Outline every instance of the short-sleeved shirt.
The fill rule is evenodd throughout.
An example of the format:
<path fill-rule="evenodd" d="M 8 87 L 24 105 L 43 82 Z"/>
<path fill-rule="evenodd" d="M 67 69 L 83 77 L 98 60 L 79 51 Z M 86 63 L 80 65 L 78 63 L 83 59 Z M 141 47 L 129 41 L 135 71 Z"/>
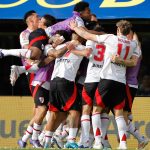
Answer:
<path fill-rule="evenodd" d="M 58 58 L 56 58 L 51 80 L 52 80 L 57 77 L 64 78 L 67 80 L 71 81 L 75 81 L 75 79 L 77 72 L 79 68 L 79 66 L 83 58 L 83 56 L 78 56 L 74 54 L 69 51 L 67 51 L 62 57 Z M 77 48 L 75 49 L 80 50 L 82 50 L 86 47 L 82 45 L 79 45 L 75 47 Z M 59 45 L 58 47 L 55 49 L 59 49 Z"/>
<path fill-rule="evenodd" d="M 127 39 L 126 36 L 118 36 L 111 34 L 106 34 L 104 35 L 97 35 L 97 39 L 98 43 L 104 43 L 106 47 L 106 48 L 104 56 L 104 64 L 100 74 L 100 78 L 105 79 L 107 79 L 117 81 L 126 84 L 126 66 L 120 64 L 114 63 L 111 61 L 111 57 L 112 55 L 116 55 L 118 54 L 121 58 L 125 60 L 126 59 L 130 59 L 132 55 L 140 56 L 139 55 L 138 46 L 136 41 L 132 41 Z"/>
<path fill-rule="evenodd" d="M 20 42 L 21 48 L 24 48 L 25 45 L 29 45 L 29 36 L 32 31 L 31 30 L 27 28 L 27 29 L 21 32 L 20 37 Z"/>
<path fill-rule="evenodd" d="M 85 82 L 85 83 L 98 82 L 100 81 L 100 72 L 102 68 L 103 64 L 103 57 L 105 50 L 105 45 L 104 45 L 100 43 L 95 42 L 88 40 L 86 43 L 86 48 L 91 48 L 92 50 L 91 56 L 89 57 L 89 61 L 87 71 Z"/>

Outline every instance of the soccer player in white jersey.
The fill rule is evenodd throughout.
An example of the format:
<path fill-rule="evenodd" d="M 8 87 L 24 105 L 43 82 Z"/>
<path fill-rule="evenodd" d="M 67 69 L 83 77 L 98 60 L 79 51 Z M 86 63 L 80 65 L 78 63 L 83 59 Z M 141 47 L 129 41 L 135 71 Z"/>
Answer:
<path fill-rule="evenodd" d="M 103 64 L 103 59 L 101 59 L 101 52 L 105 51 L 105 45 L 102 44 L 104 43 L 99 43 L 89 40 L 86 43 L 86 48 L 91 50 L 92 52 L 89 58 L 89 62 L 88 64 L 86 76 L 82 92 L 82 108 L 81 125 L 81 133 L 83 138 L 82 141 L 80 139 L 79 147 L 82 148 L 89 148 L 89 141 L 90 127 L 91 129 L 90 122 L 90 117 L 93 105 L 97 102 L 94 101 L 95 92 L 97 88 L 98 84 L 100 80 L 100 72 L 102 68 Z M 100 29 L 98 28 L 94 29 L 96 30 Z"/>
<path fill-rule="evenodd" d="M 54 70 L 52 76 L 50 84 L 51 84 L 50 89 L 50 105 L 49 110 L 50 108 L 51 113 L 50 117 L 46 126 L 45 141 L 45 148 L 51 147 L 51 139 L 53 135 L 54 132 L 61 122 L 68 116 L 66 116 L 69 112 L 69 132 L 68 141 L 65 146 L 67 148 L 78 148 L 78 146 L 75 142 L 76 135 L 77 133 L 80 114 L 80 103 L 77 94 L 77 89 L 74 81 L 75 81 L 76 74 L 83 56 L 88 56 L 89 54 L 89 50 L 84 50 L 84 46 L 80 44 L 79 43 L 76 47 L 76 49 L 80 52 L 82 56 L 75 55 L 76 50 L 67 51 L 62 57 L 56 59 L 55 62 Z"/>
<path fill-rule="evenodd" d="M 77 27 L 76 23 L 73 20 L 70 24 L 70 27 L 78 34 L 84 38 L 90 40 L 100 43 L 104 43 L 106 47 L 106 48 L 105 52 L 100 55 L 102 56 L 104 60 L 104 64 L 100 74 L 100 78 L 101 78 L 98 88 L 95 95 L 97 103 L 97 107 L 93 107 L 93 115 L 92 117 L 93 129 L 95 137 L 95 143 L 93 147 L 98 149 L 102 149 L 103 147 L 101 143 L 101 136 L 96 136 L 98 131 L 100 131 L 100 127 L 101 121 L 99 120 L 102 109 L 106 107 L 112 108 L 114 110 L 115 118 L 117 125 L 119 134 L 120 142 L 118 149 L 127 149 L 126 138 L 126 132 L 127 130 L 126 123 L 123 116 L 123 111 L 125 95 L 126 73 L 126 67 L 123 65 L 118 64 L 111 61 L 111 56 L 117 54 L 122 58 L 126 60 L 126 59 L 130 59 L 133 54 L 135 55 L 138 53 L 137 46 L 138 48 L 137 42 L 133 41 L 127 39 L 126 35 L 128 35 L 131 29 L 131 23 L 125 20 L 121 20 L 116 24 L 117 26 L 117 36 L 112 34 L 99 35 L 95 35 L 85 31 L 83 33 L 83 30 Z"/>
<path fill-rule="evenodd" d="M 125 100 L 124 115 L 128 128 L 128 132 L 134 136 L 138 141 L 138 149 L 142 149 L 148 144 L 149 140 L 145 137 L 140 134 L 138 129 L 135 126 L 132 121 L 133 120 L 132 111 L 131 111 L 133 103 L 134 98 L 135 98 L 138 87 L 138 82 L 137 78 L 140 67 L 142 57 L 141 48 L 141 44 L 138 38 L 136 33 L 131 30 L 129 34 L 127 36 L 128 39 L 132 40 L 136 40 L 138 43 L 139 51 L 139 55 L 137 56 L 132 57 L 132 59 L 128 60 L 124 60 L 117 55 L 112 57 L 112 61 L 118 63 L 122 64 L 123 63 L 127 66 L 126 79 L 126 96 Z"/>

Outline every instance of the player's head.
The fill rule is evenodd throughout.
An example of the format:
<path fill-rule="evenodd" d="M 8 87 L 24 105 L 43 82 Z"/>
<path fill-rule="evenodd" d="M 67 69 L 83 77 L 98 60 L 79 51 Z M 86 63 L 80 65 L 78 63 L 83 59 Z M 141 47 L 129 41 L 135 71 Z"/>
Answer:
<path fill-rule="evenodd" d="M 42 51 L 43 51 L 46 44 L 48 44 L 48 38 L 46 34 L 44 29 L 39 28 L 30 33 L 29 38 L 29 47 L 36 47 Z"/>
<path fill-rule="evenodd" d="M 86 22 L 85 26 L 88 30 L 92 30 L 100 32 L 105 30 L 104 29 L 98 22 L 94 21 L 89 21 L 87 22 Z"/>
<path fill-rule="evenodd" d="M 77 3 L 74 7 L 74 11 L 79 12 L 81 17 L 81 18 L 90 20 L 91 18 L 91 14 L 89 6 L 89 3 L 85 2 L 82 1 L 82 2 Z"/>
<path fill-rule="evenodd" d="M 128 35 L 127 34 L 127 39 L 132 40 L 133 38 L 133 34 L 134 34 L 132 30 L 131 29 Z"/>
<path fill-rule="evenodd" d="M 95 14 L 91 14 L 91 21 L 96 21 L 97 22 L 98 21 L 96 15 Z"/>
<path fill-rule="evenodd" d="M 63 36 L 64 40 L 63 43 L 64 43 L 71 40 L 70 32 L 69 34 L 67 31 L 63 30 L 58 30 L 57 32 L 56 30 L 55 36 Z"/>
<path fill-rule="evenodd" d="M 26 14 L 24 16 L 24 21 L 28 26 L 32 26 L 33 29 L 37 29 L 38 27 L 39 21 L 39 17 L 37 13 L 33 10 L 26 12 Z"/>
<path fill-rule="evenodd" d="M 56 21 L 55 17 L 52 16 L 48 14 L 46 14 L 40 19 L 39 24 L 39 28 L 43 28 L 44 29 L 55 24 L 56 22 Z"/>
<path fill-rule="evenodd" d="M 129 34 L 132 27 L 132 25 L 129 21 L 125 20 L 120 20 L 120 21 L 116 23 L 117 29 L 117 34 L 119 35 L 123 34 L 121 35 L 127 36 Z"/>

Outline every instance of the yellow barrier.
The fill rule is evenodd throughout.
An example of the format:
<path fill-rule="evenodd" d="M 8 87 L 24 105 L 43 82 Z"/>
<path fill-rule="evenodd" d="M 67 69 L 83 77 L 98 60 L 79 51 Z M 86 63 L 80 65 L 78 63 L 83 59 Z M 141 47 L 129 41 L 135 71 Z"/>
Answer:
<path fill-rule="evenodd" d="M 14 97 L 16 96 L 11 97 L 5 96 L 7 97 L 0 97 L 0 147 L 10 147 L 12 148 L 17 147 L 17 140 L 23 135 L 26 128 L 30 119 L 32 118 L 32 109 L 34 105 L 33 99 L 30 97 Z M 134 121 L 137 127 L 143 135 L 148 137 L 149 139 L 150 137 L 150 97 L 144 97 L 146 98 L 141 97 L 137 97 L 134 102 L 133 109 L 133 111 Z M 117 129 L 113 120 L 113 116 L 111 116 L 109 129 L 108 132 L 108 136 L 111 144 L 114 149 L 118 146 L 116 135 Z M 136 148 L 137 146 L 137 142 L 131 135 L 128 140 L 128 147 L 131 148 Z M 148 144 L 147 149 L 150 149 L 150 147 Z"/>

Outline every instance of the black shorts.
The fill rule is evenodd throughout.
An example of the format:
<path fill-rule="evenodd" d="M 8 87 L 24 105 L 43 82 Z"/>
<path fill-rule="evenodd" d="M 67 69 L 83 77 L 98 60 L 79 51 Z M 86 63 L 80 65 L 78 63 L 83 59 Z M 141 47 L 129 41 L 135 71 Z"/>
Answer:
<path fill-rule="evenodd" d="M 96 102 L 94 98 L 97 87 L 99 82 L 95 82 L 91 83 L 85 83 L 82 91 L 82 105 L 86 105 L 87 104 L 91 106 L 96 105 Z"/>
<path fill-rule="evenodd" d="M 96 91 L 95 96 L 97 105 L 103 108 L 107 107 L 111 109 L 115 108 L 116 109 L 123 109 L 125 104 L 125 84 L 115 81 L 111 80 L 103 79 L 101 79 L 98 85 L 98 89 Z"/>
<path fill-rule="evenodd" d="M 126 87 L 126 92 L 125 101 L 125 105 L 124 110 L 130 112 L 131 112 L 133 102 L 135 95 L 136 97 L 137 88 L 129 87 L 127 84 Z"/>
<path fill-rule="evenodd" d="M 49 110 L 52 111 L 62 111 L 62 112 L 71 110 L 75 110 L 80 111 L 81 109 L 81 103 L 77 93 L 77 88 L 74 82 L 69 81 L 63 78 L 60 78 L 58 77 L 54 79 L 50 82 L 50 90 L 49 99 L 50 103 Z"/>
<path fill-rule="evenodd" d="M 36 86 L 31 86 L 32 92 L 32 97 L 34 98 L 34 102 L 36 107 L 39 106 L 48 106 L 49 98 L 49 91 L 38 85 Z"/>

